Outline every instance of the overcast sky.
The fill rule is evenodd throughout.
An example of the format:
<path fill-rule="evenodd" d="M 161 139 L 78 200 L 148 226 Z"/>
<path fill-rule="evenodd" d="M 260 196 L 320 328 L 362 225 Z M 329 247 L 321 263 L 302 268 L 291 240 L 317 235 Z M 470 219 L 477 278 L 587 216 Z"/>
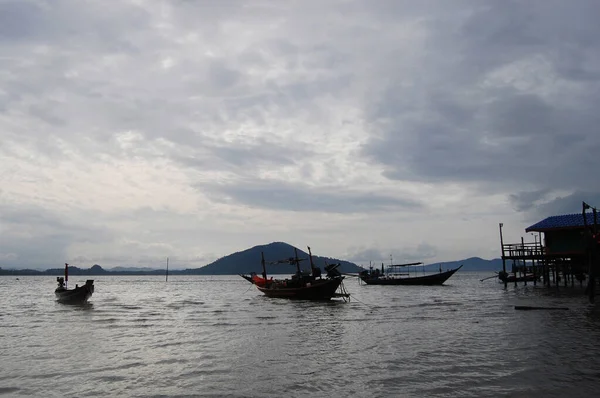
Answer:
<path fill-rule="evenodd" d="M 162 1 L 0 0 L 0 267 L 58 268 L 65 262 L 86 268 L 92 265 L 162 267 L 167 255 L 173 268 L 197 268 L 227 254 L 279 240 L 304 249 L 309 244 L 315 254 L 367 264 L 371 261 L 453 261 L 475 256 L 491 259 L 500 256 L 498 223 L 504 223 L 505 242 L 534 241 L 523 229 L 550 215 L 581 212 L 581 200 L 600 207 L 600 22 L 600 0 L 460 1 L 342 0 Z"/>

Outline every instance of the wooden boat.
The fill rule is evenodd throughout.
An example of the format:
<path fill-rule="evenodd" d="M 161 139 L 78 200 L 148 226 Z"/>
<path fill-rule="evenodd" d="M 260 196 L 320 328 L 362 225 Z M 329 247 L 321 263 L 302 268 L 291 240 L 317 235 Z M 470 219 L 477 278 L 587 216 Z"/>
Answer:
<path fill-rule="evenodd" d="M 68 304 L 78 304 L 85 303 L 93 295 L 94 289 L 93 280 L 87 280 L 83 286 L 77 286 L 73 289 L 67 289 L 63 277 L 57 277 L 57 281 L 59 285 L 55 291 L 55 295 L 58 302 Z"/>
<path fill-rule="evenodd" d="M 540 275 L 527 274 L 523 275 L 513 274 L 512 275 L 501 270 L 498 274 L 499 281 L 504 283 L 517 282 L 531 282 L 540 280 Z"/>
<path fill-rule="evenodd" d="M 65 264 L 65 277 L 57 277 L 58 286 L 54 293 L 58 302 L 66 304 L 81 304 L 86 302 L 92 296 L 94 289 L 93 280 L 87 280 L 84 286 L 77 286 L 73 289 L 67 289 L 68 275 L 68 264 Z"/>
<path fill-rule="evenodd" d="M 295 257 L 284 260 L 275 261 L 269 264 L 278 264 L 287 263 L 296 265 L 297 271 L 290 279 L 279 279 L 267 278 L 266 265 L 264 257 L 264 253 L 261 253 L 261 262 L 263 270 L 261 277 L 253 273 L 250 276 L 246 275 L 240 275 L 245 279 L 252 283 L 264 294 L 268 297 L 308 300 L 329 300 L 334 297 L 349 297 L 343 286 L 343 282 L 344 276 L 337 270 L 338 264 L 327 265 L 325 269 L 327 273 L 325 278 L 322 277 L 322 273 L 320 268 L 314 266 L 310 247 L 308 247 L 311 270 L 310 272 L 300 270 L 300 262 L 306 260 L 298 258 L 297 249 L 294 249 L 295 253 Z M 337 293 L 339 287 L 342 291 Z"/>
<path fill-rule="evenodd" d="M 454 269 L 442 272 L 430 274 L 419 276 L 411 276 L 407 273 L 397 274 L 390 272 L 386 275 L 382 265 L 381 273 L 379 269 L 373 270 L 372 267 L 368 270 L 363 271 L 359 274 L 359 278 L 368 285 L 442 285 L 456 272 L 464 265 L 461 265 Z M 419 262 L 417 263 L 389 265 L 390 271 L 397 267 L 405 267 L 423 264 Z"/>

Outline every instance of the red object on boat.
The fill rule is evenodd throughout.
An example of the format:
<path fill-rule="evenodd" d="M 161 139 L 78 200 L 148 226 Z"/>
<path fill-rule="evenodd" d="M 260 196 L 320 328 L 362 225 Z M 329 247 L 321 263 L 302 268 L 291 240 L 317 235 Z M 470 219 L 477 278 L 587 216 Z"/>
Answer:
<path fill-rule="evenodd" d="M 266 279 L 255 274 L 251 277 L 253 283 L 258 286 L 265 287 L 268 283 L 272 283 L 273 279 L 272 276 L 270 279 Z"/>

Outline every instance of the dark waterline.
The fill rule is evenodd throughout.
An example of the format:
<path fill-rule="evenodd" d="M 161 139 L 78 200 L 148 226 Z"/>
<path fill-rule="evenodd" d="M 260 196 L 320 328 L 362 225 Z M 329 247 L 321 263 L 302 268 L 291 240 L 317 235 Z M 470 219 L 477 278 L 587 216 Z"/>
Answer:
<path fill-rule="evenodd" d="M 445 286 L 365 286 L 350 278 L 344 283 L 354 299 L 350 302 L 301 302 L 267 298 L 238 276 L 171 276 L 166 283 L 163 277 L 95 277 L 96 290 L 88 305 L 66 306 L 53 301 L 54 279 L 47 277 L 0 277 L 0 396 L 92 396 L 165 397 L 194 396 L 271 397 L 293 396 L 304 397 L 416 397 L 447 396 L 470 397 L 594 397 L 600 387 L 600 309 L 588 303 L 580 288 L 549 289 L 509 285 L 507 291 L 494 280 L 478 282 L 487 275 L 465 272 L 454 275 Z M 568 307 L 569 311 L 515 311 L 514 305 Z M 69 283 L 86 282 L 75 277 Z"/>

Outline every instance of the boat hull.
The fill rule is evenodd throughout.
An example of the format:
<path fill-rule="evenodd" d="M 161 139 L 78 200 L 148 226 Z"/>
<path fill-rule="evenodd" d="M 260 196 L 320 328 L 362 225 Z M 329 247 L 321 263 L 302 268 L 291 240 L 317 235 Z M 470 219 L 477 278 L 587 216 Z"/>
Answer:
<path fill-rule="evenodd" d="M 71 289 L 60 288 L 60 287 L 55 290 L 55 294 L 57 302 L 65 304 L 81 304 L 87 302 L 92 295 L 94 290 L 93 280 L 88 280 L 85 285 Z"/>
<path fill-rule="evenodd" d="M 499 279 L 501 283 L 522 282 L 531 282 L 538 281 L 540 280 L 540 276 L 536 275 L 537 276 L 529 275 L 524 276 L 520 276 L 508 275 L 510 276 L 503 277 L 499 277 Z"/>
<path fill-rule="evenodd" d="M 342 282 L 343 278 L 334 278 L 332 279 L 316 279 L 303 286 L 295 287 L 289 287 L 284 284 L 284 281 L 276 281 L 266 286 L 262 286 L 256 285 L 259 290 L 268 297 L 277 298 L 297 299 L 302 300 L 329 300 L 336 296 L 336 291 Z"/>
<path fill-rule="evenodd" d="M 373 277 L 366 275 L 359 275 L 360 279 L 368 285 L 423 285 L 427 286 L 442 285 L 456 272 L 462 267 L 462 265 L 455 269 L 439 273 L 422 276 L 402 278 Z"/>

